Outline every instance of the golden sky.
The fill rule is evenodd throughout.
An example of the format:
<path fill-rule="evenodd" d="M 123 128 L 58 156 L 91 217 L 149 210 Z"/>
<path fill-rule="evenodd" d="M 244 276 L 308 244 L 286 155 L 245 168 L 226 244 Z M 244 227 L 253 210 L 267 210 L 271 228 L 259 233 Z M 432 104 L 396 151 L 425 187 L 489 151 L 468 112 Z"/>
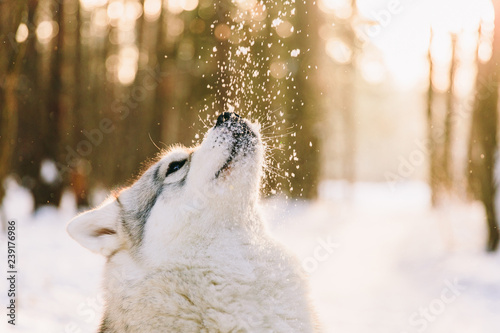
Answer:
<path fill-rule="evenodd" d="M 494 19 L 493 7 L 490 0 L 367 0 L 358 0 L 358 9 L 362 16 L 380 23 L 370 28 L 365 28 L 366 34 L 371 42 L 376 46 L 381 53 L 382 58 L 389 75 L 394 79 L 398 86 L 410 87 L 425 79 L 428 74 L 427 54 L 431 26 L 435 34 L 435 39 L 432 47 L 433 57 L 437 63 L 445 63 L 449 60 L 451 52 L 450 32 L 460 33 L 459 51 L 462 57 L 466 58 L 474 54 L 477 46 L 477 33 L 479 24 L 482 20 L 484 27 L 492 30 L 492 23 Z M 488 54 L 487 48 L 482 48 L 482 55 L 487 58 Z M 323 0 L 321 1 L 340 3 L 340 0 Z"/>

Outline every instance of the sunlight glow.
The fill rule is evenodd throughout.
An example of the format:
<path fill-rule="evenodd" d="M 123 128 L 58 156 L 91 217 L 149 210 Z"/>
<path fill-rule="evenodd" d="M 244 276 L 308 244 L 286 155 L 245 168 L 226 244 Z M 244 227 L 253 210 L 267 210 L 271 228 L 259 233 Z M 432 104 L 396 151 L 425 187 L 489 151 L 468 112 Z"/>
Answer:
<path fill-rule="evenodd" d="M 139 54 L 137 47 L 135 46 L 128 46 L 121 49 L 118 56 L 118 70 L 117 77 L 120 83 L 124 85 L 130 85 L 134 81 L 137 70 L 137 65 Z"/>
<path fill-rule="evenodd" d="M 352 51 L 344 42 L 339 39 L 335 38 L 330 38 L 326 43 L 325 48 L 327 55 L 337 62 L 341 64 L 345 64 L 350 62 L 352 55 Z"/>
<path fill-rule="evenodd" d="M 180 0 L 169 0 L 168 3 L 168 11 L 173 14 L 179 14 L 183 11 L 182 2 L 184 1 Z"/>
<path fill-rule="evenodd" d="M 263 27 L 255 21 L 263 21 L 267 16 L 267 11 L 265 3 L 251 0 L 249 1 L 242 0 L 240 1 L 236 1 L 232 0 L 237 4 L 236 10 L 232 11 L 232 15 L 231 16 L 234 21 L 240 23 L 248 24 L 252 25 L 254 30 L 259 30 Z"/>
<path fill-rule="evenodd" d="M 240 8 L 244 10 L 249 10 L 253 8 L 257 5 L 257 1 L 255 0 L 233 0 L 234 3 Z"/>
<path fill-rule="evenodd" d="M 17 43 L 23 43 L 27 39 L 29 35 L 29 31 L 27 25 L 23 23 L 21 23 L 18 28 L 15 37 Z"/>
<path fill-rule="evenodd" d="M 126 86 L 132 84 L 135 78 L 135 69 L 130 67 L 120 65 L 118 72 L 118 79 L 120 83 Z"/>
<path fill-rule="evenodd" d="M 449 35 L 445 33 L 435 33 L 430 46 L 433 62 L 439 65 L 445 64 L 450 61 L 451 57 L 451 39 Z"/>
<path fill-rule="evenodd" d="M 459 66 L 457 69 L 454 82 L 454 90 L 456 94 L 463 97 L 467 96 L 468 93 L 474 89 L 475 81 L 475 72 L 470 70 L 464 66 Z"/>
<path fill-rule="evenodd" d="M 119 59 L 118 55 L 114 54 L 111 54 L 106 60 L 105 64 L 107 71 L 113 73 L 117 70 L 119 63 Z"/>
<path fill-rule="evenodd" d="M 108 6 L 107 11 L 108 17 L 112 20 L 116 20 L 123 16 L 125 7 L 124 8 L 124 4 L 120 1 L 112 1 Z"/>
<path fill-rule="evenodd" d="M 466 31 L 461 33 L 458 45 L 458 51 L 460 54 L 461 61 L 471 62 L 475 61 L 476 55 L 476 51 L 478 47 L 477 42 L 478 35 L 477 31 Z"/>
<path fill-rule="evenodd" d="M 109 16 L 106 10 L 101 8 L 101 9 L 94 10 L 92 17 L 92 23 L 98 28 L 102 31 L 103 30 L 105 31 L 109 23 L 109 19 L 108 21 Z"/>
<path fill-rule="evenodd" d="M 478 49 L 478 57 L 481 62 L 485 63 L 491 58 L 492 54 L 492 47 L 490 43 L 488 42 L 481 42 Z"/>
<path fill-rule="evenodd" d="M 167 21 L 167 32 L 169 36 L 173 37 L 177 37 L 181 35 L 183 33 L 184 29 L 184 22 L 181 18 L 177 17 L 173 16 L 175 17 L 170 17 Z"/>
<path fill-rule="evenodd" d="M 183 9 L 186 11 L 191 11 L 197 8 L 198 6 L 198 0 L 185 0 L 183 5 Z"/>
<path fill-rule="evenodd" d="M 179 14 L 183 11 L 191 11 L 197 8 L 198 6 L 198 0 L 169 0 L 168 3 L 168 10 L 173 14 Z"/>
<path fill-rule="evenodd" d="M 217 39 L 222 40 L 226 40 L 230 37 L 231 33 L 230 27 L 228 25 L 224 24 L 219 24 L 215 27 L 214 32 L 214 34 Z"/>
<path fill-rule="evenodd" d="M 451 55 L 451 45 L 450 34 L 457 34 L 457 52 L 458 62 L 466 67 L 460 69 L 460 76 L 469 78 L 471 74 L 463 71 L 473 71 L 473 66 L 476 56 L 483 62 L 491 57 L 491 45 L 490 32 L 494 16 L 493 6 L 490 0 L 427 0 L 418 2 L 386 0 L 357 0 L 358 12 L 364 20 L 369 21 L 356 26 L 364 33 L 365 41 L 375 46 L 381 57 L 389 75 L 398 87 L 409 88 L 420 83 L 424 85 L 428 83 L 429 66 L 427 57 L 430 39 L 431 27 L 434 35 L 431 47 L 432 57 L 435 62 L 433 78 L 433 85 L 440 91 L 447 91 L 449 84 L 449 70 Z M 320 7 L 323 11 L 334 10 L 337 17 L 336 8 L 342 4 L 344 0 L 320 0 Z M 481 39 L 486 42 L 478 47 L 478 32 L 481 23 Z M 331 33 L 336 27 L 332 27 L 329 34 L 322 33 L 322 39 L 326 35 L 331 38 Z M 372 21 L 378 24 L 366 28 Z M 331 48 L 329 53 L 330 57 L 334 48 Z"/>
<path fill-rule="evenodd" d="M 131 21 L 137 20 L 141 15 L 143 11 L 142 7 L 140 3 L 136 1 L 127 1 L 125 5 L 125 19 Z"/>
<path fill-rule="evenodd" d="M 38 26 L 36 30 L 36 33 L 39 40 L 44 40 L 49 39 L 52 34 L 52 29 L 53 31 L 52 25 L 50 21 L 42 21 Z"/>
<path fill-rule="evenodd" d="M 90 11 L 96 8 L 104 6 L 107 4 L 108 0 L 80 0 L 80 2 L 82 6 L 82 8 L 88 11 Z"/>
<path fill-rule="evenodd" d="M 386 70 L 382 63 L 379 61 L 365 56 L 361 59 L 360 64 L 360 68 L 363 79 L 369 83 L 376 84 L 381 83 L 385 79 L 386 75 Z"/>
<path fill-rule="evenodd" d="M 294 30 L 294 27 L 289 21 L 285 20 L 283 21 L 282 21 L 277 25 L 275 27 L 277 33 L 280 37 L 285 38 L 289 37 L 293 34 Z"/>
<path fill-rule="evenodd" d="M 335 14 L 339 18 L 345 19 L 350 17 L 352 15 L 352 11 L 351 4 L 349 0 L 319 0 L 319 8 L 324 12 L 328 14 Z"/>
<path fill-rule="evenodd" d="M 161 0 L 145 0 L 144 5 L 144 12 L 145 18 L 149 21 L 153 21 L 157 20 L 160 16 L 162 7 L 162 3 Z"/>
<path fill-rule="evenodd" d="M 277 60 L 277 61 L 272 62 L 270 66 L 270 73 L 273 77 L 277 79 L 281 79 L 285 77 L 288 71 L 287 64 L 281 60 Z"/>
<path fill-rule="evenodd" d="M 48 43 L 51 39 L 57 35 L 58 31 L 58 26 L 57 22 L 53 21 L 43 21 L 37 26 L 36 33 L 37 37 L 40 43 Z"/>

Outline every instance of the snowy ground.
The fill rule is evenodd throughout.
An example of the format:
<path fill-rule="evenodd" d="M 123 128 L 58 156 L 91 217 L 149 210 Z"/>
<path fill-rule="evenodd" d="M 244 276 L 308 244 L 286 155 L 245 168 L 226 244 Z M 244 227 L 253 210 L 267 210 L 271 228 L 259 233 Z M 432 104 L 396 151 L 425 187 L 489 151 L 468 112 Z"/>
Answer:
<path fill-rule="evenodd" d="M 481 207 L 477 205 L 450 204 L 447 208 L 431 211 L 428 207 L 428 189 L 420 184 L 407 184 L 392 190 L 385 184 L 357 184 L 351 191 L 350 200 L 341 199 L 341 183 L 325 183 L 322 187 L 320 200 L 313 202 L 288 202 L 279 198 L 265 201 L 264 210 L 270 224 L 272 233 L 298 255 L 311 277 L 312 296 L 325 332 L 360 333 L 412 333 L 416 332 L 443 333 L 500 333 L 500 254 L 490 255 L 483 252 L 485 232 Z M 100 277 L 104 260 L 79 246 L 65 234 L 65 224 L 76 212 L 70 196 L 64 198 L 61 209 L 43 208 L 33 215 L 30 208 L 31 199 L 24 190 L 11 184 L 3 209 L 5 216 L 18 220 L 19 273 L 18 278 L 19 310 L 15 329 L 6 324 L 6 315 L 2 314 L 0 332 L 93 332 L 97 327 L 102 304 L 99 292 Z M 7 304 L 6 281 L 4 277 L 0 281 L 0 302 Z M 0 247 L 4 252 L 6 239 L 0 235 Z M 6 271 L 5 260 L 1 261 L 2 272 Z"/>

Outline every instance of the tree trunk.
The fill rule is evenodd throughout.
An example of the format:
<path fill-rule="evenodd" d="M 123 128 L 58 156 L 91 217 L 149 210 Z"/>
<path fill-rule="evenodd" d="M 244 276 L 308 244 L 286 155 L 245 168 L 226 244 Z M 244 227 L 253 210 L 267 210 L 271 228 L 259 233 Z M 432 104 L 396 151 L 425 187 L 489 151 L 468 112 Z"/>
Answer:
<path fill-rule="evenodd" d="M 319 93 L 319 87 L 315 86 L 316 74 L 314 71 L 317 61 L 316 54 L 312 53 L 318 48 L 313 44 L 319 40 L 317 18 L 319 14 L 317 3 L 297 1 L 296 6 L 296 11 L 302 14 L 297 17 L 297 31 L 302 32 L 297 37 L 299 41 L 299 49 L 305 53 L 308 49 L 310 53 L 307 58 L 303 56 L 300 62 L 300 65 L 296 79 L 298 95 L 291 111 L 290 119 L 293 124 L 301 125 L 297 132 L 297 137 L 292 137 L 294 142 L 296 139 L 295 147 L 299 161 L 297 162 L 298 169 L 290 169 L 295 175 L 291 180 L 291 186 L 294 190 L 290 192 L 291 196 L 311 199 L 317 196 L 317 188 L 320 169 L 319 150 L 318 123 L 322 114 Z"/>
<path fill-rule="evenodd" d="M 64 111 L 61 104 L 62 81 L 61 77 L 62 71 L 64 36 L 64 25 L 63 2 L 59 2 L 54 17 L 59 26 L 59 32 L 55 39 L 50 63 L 49 78 L 49 86 L 46 92 L 46 104 L 44 105 L 43 114 L 42 132 L 43 138 L 43 154 L 41 162 L 46 159 L 56 162 L 60 162 L 59 149 L 61 141 L 61 121 Z M 34 190 L 35 208 L 48 204 L 58 205 L 62 194 L 63 186 L 63 182 L 58 176 L 55 181 L 48 183 L 42 178 L 40 171 L 41 164 L 38 167 L 37 183 Z"/>
<path fill-rule="evenodd" d="M 446 111 L 444 127 L 445 131 L 444 136 L 442 166 L 444 187 L 448 190 L 452 190 L 453 182 L 453 172 L 452 164 L 453 155 L 452 157 L 453 148 L 452 146 L 454 129 L 453 126 L 454 122 L 453 118 L 455 113 L 454 108 L 454 86 L 455 74 L 457 65 L 456 52 L 457 34 L 451 34 L 452 48 L 452 54 L 449 75 L 449 89 L 447 93 L 446 104 Z"/>
<path fill-rule="evenodd" d="M 19 176 L 23 186 L 27 188 L 33 193 L 36 185 L 43 148 L 42 141 L 43 137 L 41 130 L 42 117 L 40 107 L 41 103 L 38 79 L 39 79 L 39 55 L 36 47 L 35 18 L 38 2 L 35 0 L 28 1 L 26 25 L 27 24 L 29 31 L 28 37 L 24 44 L 26 48 L 26 56 L 22 62 L 21 76 L 24 79 L 20 82 L 16 96 L 19 110 L 18 115 L 19 129 L 16 143 L 16 159 L 13 160 L 13 168 Z"/>
<path fill-rule="evenodd" d="M 11 162 L 13 155 L 17 134 L 18 124 L 18 103 L 16 93 L 18 85 L 22 62 L 26 49 L 26 43 L 18 44 L 15 39 L 16 32 L 21 22 L 22 15 L 26 8 L 26 1 L 12 1 L 8 2 L 0 3 L 0 42 L 4 48 L 0 54 L 0 162 L 0 205 L 5 195 L 5 190 L 3 184 L 4 179 L 8 176 L 11 171 Z M 1 215 L 2 229 L 5 230 L 6 222 Z"/>
<path fill-rule="evenodd" d="M 496 188 L 494 171 L 497 153 L 498 91 L 499 74 L 498 63 L 500 63 L 500 7 L 498 1 L 494 1 L 495 11 L 495 26 L 492 57 L 487 63 L 479 63 L 476 84 L 476 96 L 473 111 L 469 152 L 469 166 L 468 179 L 470 188 L 477 199 L 481 200 L 485 209 L 488 229 L 487 251 L 497 251 L 500 237 L 495 204 Z"/>
<path fill-rule="evenodd" d="M 428 54 L 429 70 L 429 79 L 427 95 L 427 132 L 429 155 L 429 183 L 431 190 L 431 202 L 433 207 L 436 207 L 438 202 L 438 183 L 437 166 L 436 145 L 436 141 L 434 137 L 433 128 L 433 108 L 434 96 L 433 81 L 432 79 L 434 70 L 433 66 L 433 62 L 431 48 L 432 41 L 433 35 L 432 29 L 431 31 Z"/>

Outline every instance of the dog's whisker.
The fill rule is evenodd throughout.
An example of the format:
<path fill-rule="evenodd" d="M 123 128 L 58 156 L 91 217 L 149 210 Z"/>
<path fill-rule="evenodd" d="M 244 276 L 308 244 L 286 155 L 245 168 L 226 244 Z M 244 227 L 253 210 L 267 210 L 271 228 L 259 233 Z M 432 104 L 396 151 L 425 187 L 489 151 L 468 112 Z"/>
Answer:
<path fill-rule="evenodd" d="M 287 137 L 292 136 L 292 135 L 297 132 L 289 132 L 291 133 L 280 134 L 272 136 L 265 137 L 261 140 L 266 141 L 267 141 L 279 138 Z"/>
<path fill-rule="evenodd" d="M 278 123 L 274 122 L 272 124 L 268 125 L 267 126 L 262 128 L 261 131 L 262 134 L 264 134 L 263 132 L 271 128 L 273 128 L 277 126 L 278 125 L 279 125 Z"/>
<path fill-rule="evenodd" d="M 277 123 L 275 124 L 270 125 L 268 129 L 263 129 L 261 132 L 261 133 L 264 137 L 268 134 L 272 134 L 276 133 L 274 131 L 270 133 L 265 133 L 266 130 L 271 129 L 271 128 L 280 125 L 284 125 L 282 124 Z M 291 130 L 295 130 L 292 132 L 296 132 L 295 127 L 295 126 L 291 125 L 293 126 L 286 127 L 284 128 L 278 127 L 278 131 L 282 131 L 286 132 Z"/>
<path fill-rule="evenodd" d="M 287 178 L 283 175 L 278 173 L 276 170 L 272 169 L 266 169 L 266 173 L 267 172 L 273 175 L 274 176 L 284 179 L 285 179 Z"/>
<path fill-rule="evenodd" d="M 151 136 L 150 132 L 148 132 L 148 135 L 150 140 L 156 148 L 160 151 L 161 151 L 161 148 L 159 147 L 158 146 L 154 141 Z"/>
<path fill-rule="evenodd" d="M 211 127 L 209 126 L 208 126 L 198 113 L 198 117 L 201 122 L 203 125 L 205 129 L 207 129 Z"/>

